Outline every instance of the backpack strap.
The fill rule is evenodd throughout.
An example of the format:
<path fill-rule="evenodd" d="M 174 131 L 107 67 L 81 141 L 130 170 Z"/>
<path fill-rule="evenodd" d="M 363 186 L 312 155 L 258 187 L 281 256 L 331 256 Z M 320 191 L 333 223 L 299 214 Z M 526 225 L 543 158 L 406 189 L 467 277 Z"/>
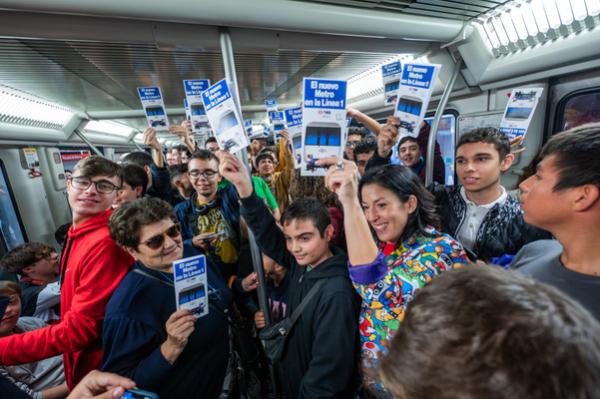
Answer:
<path fill-rule="evenodd" d="M 290 318 L 291 324 L 289 328 L 291 331 L 291 327 L 294 325 L 304 309 L 315 295 L 316 295 L 319 290 L 325 283 L 326 279 L 321 279 L 312 287 L 308 293 L 301 302 L 299 306 L 295 309 Z"/>

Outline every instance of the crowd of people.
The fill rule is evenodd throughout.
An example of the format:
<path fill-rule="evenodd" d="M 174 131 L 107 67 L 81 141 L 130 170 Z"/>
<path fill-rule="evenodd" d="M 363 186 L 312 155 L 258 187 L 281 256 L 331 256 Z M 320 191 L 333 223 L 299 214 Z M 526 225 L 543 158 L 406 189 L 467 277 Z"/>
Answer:
<path fill-rule="evenodd" d="M 515 158 L 509 140 L 495 128 L 480 128 L 460 135 L 456 147 L 457 186 L 445 186 L 444 165 L 436 145 L 434 157 L 434 183 L 427 187 L 424 182 L 430 126 L 424 122 L 417 137 L 399 137 L 400 120 L 390 117 L 383 125 L 354 109 L 347 113 L 364 127 L 350 128 L 342 158 L 320 159 L 316 164 L 329 168 L 326 177 L 302 176 L 296 168 L 287 131 L 272 147 L 264 140 L 253 140 L 246 161 L 219 149 L 219 141 L 210 137 L 201 148 L 193 139 L 188 122 L 170 129 L 184 143 L 164 151 L 151 127 L 143 135 L 150 152 L 130 152 L 117 163 L 98 156 L 86 157 L 75 166 L 66 187 L 73 218 L 60 251 L 35 241 L 13 248 L 0 261 L 0 267 L 9 280 L 0 281 L 0 299 L 5 300 L 0 325 L 0 391 L 3 397 L 63 398 L 116 397 L 135 387 L 157 393 L 160 397 L 241 398 L 284 397 L 288 399 L 339 398 L 600 398 L 600 253 L 595 234 L 600 232 L 600 124 L 583 125 L 552 136 L 539 153 L 530 176 L 524 176 L 517 192 L 501 186 L 501 175 L 512 167 Z M 206 255 L 209 314 L 198 318 L 187 310 L 177 310 L 174 289 L 173 261 L 198 255 Z M 251 239 L 255 241 L 262 255 L 263 282 L 253 268 Z M 256 289 L 264 283 L 268 308 L 260 309 Z M 399 162 L 391 157 L 395 146 Z"/>

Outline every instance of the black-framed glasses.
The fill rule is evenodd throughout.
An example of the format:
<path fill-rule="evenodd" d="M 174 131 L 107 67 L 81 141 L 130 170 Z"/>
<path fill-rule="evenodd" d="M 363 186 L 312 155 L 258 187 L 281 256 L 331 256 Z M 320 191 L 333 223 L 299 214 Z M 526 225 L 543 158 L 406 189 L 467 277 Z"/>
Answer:
<path fill-rule="evenodd" d="M 354 147 L 361 141 L 346 141 L 346 147 Z"/>
<path fill-rule="evenodd" d="M 109 194 L 121 188 L 109 181 L 105 180 L 94 181 L 89 178 L 85 177 L 70 177 L 71 185 L 75 189 L 83 191 L 87 190 L 93 183 L 97 192 L 103 194 Z"/>
<path fill-rule="evenodd" d="M 162 247 L 164 243 L 165 239 L 165 235 L 166 235 L 172 238 L 176 238 L 180 236 L 180 224 L 175 224 L 162 233 L 154 236 L 147 240 L 142 243 L 151 249 L 156 250 Z"/>
<path fill-rule="evenodd" d="M 210 179 L 215 176 L 218 172 L 214 170 L 210 169 L 203 170 L 203 171 L 195 169 L 188 171 L 189 176 L 192 178 L 198 178 L 201 176 L 207 179 Z"/>

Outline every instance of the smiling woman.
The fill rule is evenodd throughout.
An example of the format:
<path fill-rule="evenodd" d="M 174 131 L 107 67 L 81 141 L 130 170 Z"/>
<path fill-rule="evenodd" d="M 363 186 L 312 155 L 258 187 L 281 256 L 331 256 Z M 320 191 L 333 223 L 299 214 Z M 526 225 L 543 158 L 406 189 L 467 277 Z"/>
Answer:
<path fill-rule="evenodd" d="M 398 329 L 408 304 L 417 292 L 442 272 L 460 266 L 468 261 L 462 246 L 451 237 L 436 230 L 439 223 L 432 197 L 417 176 L 407 167 L 390 165 L 375 169 L 362 178 L 359 185 L 357 179 L 357 168 L 353 163 L 345 161 L 343 170 L 332 169 L 327 176 L 327 183 L 336 193 L 343 206 L 350 268 L 350 276 L 357 291 L 363 299 L 359 325 L 361 336 L 361 350 L 367 385 L 381 393 L 385 388 L 368 379 L 381 357 L 386 354 L 388 345 Z M 371 231 L 376 235 L 374 241 Z"/>
<path fill-rule="evenodd" d="M 157 198 L 142 198 L 122 205 L 111 216 L 109 225 L 111 234 L 114 240 L 136 259 L 133 270 L 128 273 L 122 281 L 107 305 L 103 331 L 103 370 L 114 372 L 133 379 L 139 388 L 155 391 L 162 397 L 183 397 L 192 392 L 202 392 L 205 398 L 218 398 L 225 375 L 228 356 L 228 327 L 225 312 L 231 301 L 231 293 L 209 259 L 207 279 L 210 313 L 198 319 L 189 311 L 176 309 L 173 281 L 172 263 L 182 258 L 201 254 L 191 245 L 184 245 L 179 226 L 169 204 Z"/>

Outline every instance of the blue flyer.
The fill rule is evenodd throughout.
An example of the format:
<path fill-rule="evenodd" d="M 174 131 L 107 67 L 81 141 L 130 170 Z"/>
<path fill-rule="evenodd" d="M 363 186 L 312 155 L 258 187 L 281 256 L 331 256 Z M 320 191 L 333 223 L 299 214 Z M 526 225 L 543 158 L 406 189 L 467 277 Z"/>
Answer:
<path fill-rule="evenodd" d="M 251 119 L 247 119 L 245 120 L 244 121 L 244 127 L 246 132 L 248 136 L 252 135 L 253 129 L 253 123 Z"/>
<path fill-rule="evenodd" d="M 302 110 L 301 106 L 296 108 L 289 108 L 284 110 L 285 117 L 289 136 L 292 142 L 293 151 L 295 163 L 295 167 L 298 168 L 301 166 L 302 152 Z"/>
<path fill-rule="evenodd" d="M 241 116 L 232 96 L 227 81 L 223 79 L 207 89 L 202 94 L 202 99 L 209 123 L 218 142 L 220 147 L 227 152 L 234 153 L 241 150 L 249 145 L 249 141 L 244 128 Z"/>
<path fill-rule="evenodd" d="M 301 167 L 301 176 L 324 176 L 329 166 L 322 166 L 315 164 L 319 159 L 333 157 L 342 158 L 344 136 L 346 129 L 347 81 L 305 78 L 303 86 L 302 133 L 301 144 L 302 148 Z"/>
<path fill-rule="evenodd" d="M 270 98 L 265 100 L 265 106 L 268 112 L 271 111 L 277 111 L 278 109 L 277 101 L 274 99 Z"/>
<path fill-rule="evenodd" d="M 169 124 L 161 92 L 160 87 L 156 86 L 154 87 L 138 87 L 137 92 L 143 106 L 147 121 L 149 126 L 159 131 L 168 130 Z"/>
<path fill-rule="evenodd" d="M 401 76 L 402 70 L 401 61 L 395 61 L 390 63 L 382 65 L 382 75 L 384 87 L 384 105 L 392 105 L 396 103 Z"/>
<path fill-rule="evenodd" d="M 209 313 L 208 299 L 207 272 L 206 257 L 203 255 L 185 258 L 173 262 L 174 285 L 175 289 L 176 301 L 177 310 L 184 309 L 190 310 L 197 318 L 204 316 Z"/>
<path fill-rule="evenodd" d="M 406 65 L 402 71 L 402 75 L 396 101 L 394 115 L 400 119 L 399 138 L 407 136 L 418 137 L 420 126 L 423 120 L 429 104 L 437 76 L 438 76 L 441 65 L 417 64 L 412 63 Z"/>
<path fill-rule="evenodd" d="M 202 99 L 202 92 L 206 90 L 210 85 L 210 80 L 206 79 L 198 79 L 196 80 L 184 80 L 183 83 L 187 101 L 189 105 L 190 119 L 192 126 L 192 130 L 194 133 L 198 133 L 202 132 L 208 128 L 208 120 Z"/>

